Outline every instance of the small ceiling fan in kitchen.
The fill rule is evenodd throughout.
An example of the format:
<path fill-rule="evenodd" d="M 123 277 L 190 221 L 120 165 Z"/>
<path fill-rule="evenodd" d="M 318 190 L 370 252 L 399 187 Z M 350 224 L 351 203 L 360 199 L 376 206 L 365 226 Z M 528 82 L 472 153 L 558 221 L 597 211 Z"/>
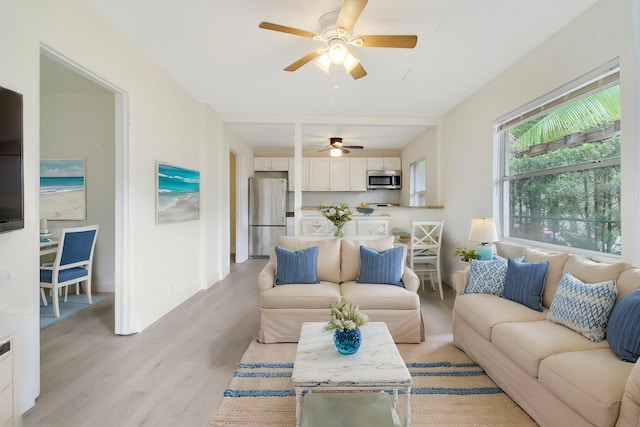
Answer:
<path fill-rule="evenodd" d="M 363 149 L 364 147 L 360 145 L 343 145 L 343 138 L 339 137 L 330 137 L 330 146 L 318 151 L 323 152 L 331 149 L 331 157 L 339 157 L 343 154 L 346 154 L 350 153 L 350 149 Z"/>
<path fill-rule="evenodd" d="M 340 10 L 324 14 L 319 20 L 321 31 L 317 33 L 263 21 L 258 25 L 261 28 L 313 39 L 323 44 L 307 54 L 285 68 L 285 71 L 295 71 L 304 65 L 314 60 L 316 65 L 328 73 L 332 65 L 344 65 L 346 71 L 355 79 L 363 78 L 367 73 L 351 48 L 370 47 L 399 48 L 414 48 L 417 43 L 417 35 L 354 35 L 353 27 L 367 4 L 368 0 L 345 0 Z"/>

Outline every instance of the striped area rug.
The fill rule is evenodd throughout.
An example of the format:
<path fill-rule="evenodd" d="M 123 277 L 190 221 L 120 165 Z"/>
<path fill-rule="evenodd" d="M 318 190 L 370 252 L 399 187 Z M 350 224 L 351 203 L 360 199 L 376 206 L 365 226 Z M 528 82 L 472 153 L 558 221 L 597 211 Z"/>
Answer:
<path fill-rule="evenodd" d="M 451 334 L 432 336 L 420 344 L 399 344 L 398 348 L 409 369 L 413 379 L 411 397 L 411 426 L 536 426 L 535 422 L 499 388 L 492 381 L 482 369 L 451 343 Z M 214 427 L 233 426 L 295 426 L 295 396 L 291 376 L 297 344 L 264 344 L 252 342 L 240 362 L 215 416 L 209 425 Z M 404 420 L 404 396 L 399 396 L 399 419 Z"/>

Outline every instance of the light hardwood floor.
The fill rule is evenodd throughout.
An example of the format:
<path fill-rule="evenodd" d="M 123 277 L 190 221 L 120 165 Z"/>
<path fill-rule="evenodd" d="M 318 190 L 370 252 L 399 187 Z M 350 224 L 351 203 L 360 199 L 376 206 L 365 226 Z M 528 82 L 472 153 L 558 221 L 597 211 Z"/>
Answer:
<path fill-rule="evenodd" d="M 113 298 L 47 328 L 41 332 L 41 392 L 35 406 L 22 417 L 24 427 L 174 426 L 205 427 L 214 415 L 240 358 L 257 333 L 258 291 L 255 280 L 266 260 L 250 260 L 242 264 L 232 264 L 230 275 L 209 289 L 198 293 L 142 332 L 131 336 L 117 336 L 113 334 Z M 452 332 L 451 317 L 455 292 L 445 285 L 445 301 L 440 301 L 438 293 L 427 289 L 420 294 L 427 335 Z"/>

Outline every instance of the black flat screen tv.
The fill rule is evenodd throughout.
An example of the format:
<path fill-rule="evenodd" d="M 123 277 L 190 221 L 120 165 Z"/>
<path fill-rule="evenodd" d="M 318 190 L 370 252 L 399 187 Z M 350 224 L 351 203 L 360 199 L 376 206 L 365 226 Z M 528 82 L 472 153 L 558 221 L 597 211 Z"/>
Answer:
<path fill-rule="evenodd" d="M 24 228 L 23 159 L 23 108 L 22 95 L 0 86 L 0 232 L 4 232 Z"/>

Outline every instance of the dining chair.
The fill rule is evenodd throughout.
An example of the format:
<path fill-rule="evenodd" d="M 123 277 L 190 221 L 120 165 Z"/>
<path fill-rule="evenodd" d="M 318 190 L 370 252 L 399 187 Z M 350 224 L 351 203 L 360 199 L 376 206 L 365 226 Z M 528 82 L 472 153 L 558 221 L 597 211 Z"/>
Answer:
<path fill-rule="evenodd" d="M 436 276 L 440 294 L 440 298 L 444 299 L 441 277 L 441 265 L 440 252 L 444 221 L 412 221 L 411 236 L 408 258 L 409 266 L 416 274 L 420 276 L 422 289 L 424 290 L 424 276 L 428 273 L 432 289 L 435 290 L 434 274 Z"/>
<path fill-rule="evenodd" d="M 67 302 L 68 286 L 70 285 L 83 283 L 87 297 L 88 304 L 92 304 L 91 293 L 91 278 L 93 257 L 99 225 L 77 227 L 63 229 L 53 265 L 40 266 L 40 281 L 41 295 L 46 306 L 47 304 L 43 289 L 51 289 L 55 317 L 60 317 L 59 302 L 59 291 L 64 288 L 64 301 Z"/>

